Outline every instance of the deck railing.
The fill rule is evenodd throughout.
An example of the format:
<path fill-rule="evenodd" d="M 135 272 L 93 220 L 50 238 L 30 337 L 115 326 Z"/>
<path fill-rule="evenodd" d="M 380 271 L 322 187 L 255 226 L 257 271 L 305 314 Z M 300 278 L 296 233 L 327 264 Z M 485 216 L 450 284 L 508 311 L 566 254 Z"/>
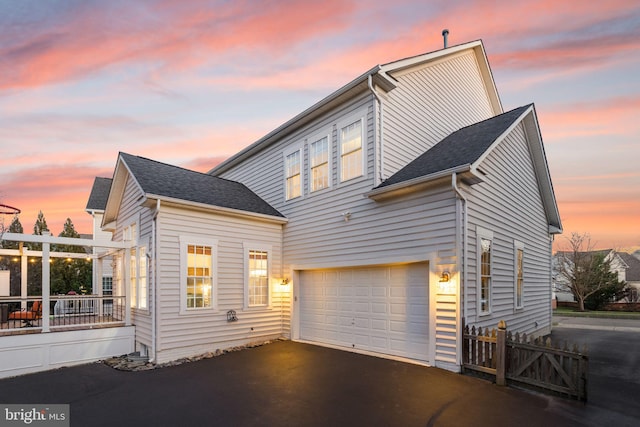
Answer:
<path fill-rule="evenodd" d="M 125 320 L 125 296 L 71 295 L 55 295 L 50 297 L 49 320 L 49 325 L 52 332 L 61 330 L 90 328 L 123 324 Z M 34 310 L 34 304 L 42 301 L 42 297 L 31 296 L 25 299 L 14 297 L 0 297 L 0 331 L 3 335 L 32 332 L 42 331 L 42 309 Z"/>

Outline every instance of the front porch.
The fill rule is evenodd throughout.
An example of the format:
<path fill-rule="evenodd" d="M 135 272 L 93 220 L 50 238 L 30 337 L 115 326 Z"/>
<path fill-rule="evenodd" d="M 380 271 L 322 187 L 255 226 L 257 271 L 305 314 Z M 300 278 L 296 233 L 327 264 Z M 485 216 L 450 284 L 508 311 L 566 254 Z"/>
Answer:
<path fill-rule="evenodd" d="M 103 264 L 109 256 L 129 248 L 123 243 L 59 237 L 6 233 L 1 236 L 3 241 L 19 242 L 19 249 L 0 249 L 0 256 L 12 257 L 12 261 L 20 264 L 20 295 L 9 295 L 8 286 L 0 295 L 0 378 L 84 363 L 132 352 L 135 344 L 135 327 L 131 325 L 131 315 L 126 274 L 128 267 L 127 256 L 121 271 L 116 273 L 123 280 L 109 292 L 104 292 L 102 281 Z M 94 272 L 89 295 L 50 295 L 50 263 L 52 258 L 83 258 L 93 263 Z M 42 267 L 40 295 L 27 295 L 27 264 L 39 259 Z M 93 248 L 93 254 L 52 252 L 51 244 L 80 246 Z M 42 251 L 29 250 L 24 243 L 36 243 L 42 246 Z"/>

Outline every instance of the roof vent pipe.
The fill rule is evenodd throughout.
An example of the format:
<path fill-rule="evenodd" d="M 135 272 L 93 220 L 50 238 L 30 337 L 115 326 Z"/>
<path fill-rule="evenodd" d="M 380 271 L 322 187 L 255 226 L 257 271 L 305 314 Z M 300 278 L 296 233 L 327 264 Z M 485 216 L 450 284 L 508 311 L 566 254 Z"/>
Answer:
<path fill-rule="evenodd" d="M 444 48 L 446 49 L 448 46 L 448 37 L 449 31 L 448 29 L 444 29 L 443 31 L 442 29 L 442 35 L 444 39 Z"/>

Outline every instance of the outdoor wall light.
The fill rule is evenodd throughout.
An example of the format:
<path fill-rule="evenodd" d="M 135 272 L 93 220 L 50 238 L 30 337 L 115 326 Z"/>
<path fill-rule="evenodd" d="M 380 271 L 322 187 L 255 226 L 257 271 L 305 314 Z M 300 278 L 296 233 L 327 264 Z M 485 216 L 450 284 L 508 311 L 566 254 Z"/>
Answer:
<path fill-rule="evenodd" d="M 445 271 L 441 273 L 439 280 L 439 282 L 444 283 L 448 283 L 450 280 L 450 273 L 447 271 Z"/>
<path fill-rule="evenodd" d="M 288 290 L 290 281 L 289 278 L 283 278 L 280 284 L 281 291 L 283 292 Z"/>

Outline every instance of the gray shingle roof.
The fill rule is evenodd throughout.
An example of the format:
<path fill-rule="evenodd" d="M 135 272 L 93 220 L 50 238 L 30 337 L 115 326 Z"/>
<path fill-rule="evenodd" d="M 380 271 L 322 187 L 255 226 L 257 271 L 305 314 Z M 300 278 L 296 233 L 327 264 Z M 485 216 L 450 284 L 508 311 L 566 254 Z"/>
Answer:
<path fill-rule="evenodd" d="M 634 256 L 630 254 L 623 252 L 617 252 L 617 253 L 629 267 L 626 270 L 626 281 L 640 281 L 640 260 Z"/>
<path fill-rule="evenodd" d="M 112 179 L 108 178 L 96 177 L 86 206 L 85 210 L 105 210 L 106 205 L 112 182 Z"/>
<path fill-rule="evenodd" d="M 496 140 L 502 134 L 529 108 L 530 104 L 493 117 L 469 126 L 459 129 L 448 136 L 394 174 L 376 188 L 379 188 L 432 174 L 468 164 L 472 164 L 482 156 Z"/>
<path fill-rule="evenodd" d="M 120 156 L 146 194 L 154 195 L 215 206 L 280 217 L 285 217 L 243 184 L 233 181 L 159 162 L 145 158 L 120 152 Z"/>

